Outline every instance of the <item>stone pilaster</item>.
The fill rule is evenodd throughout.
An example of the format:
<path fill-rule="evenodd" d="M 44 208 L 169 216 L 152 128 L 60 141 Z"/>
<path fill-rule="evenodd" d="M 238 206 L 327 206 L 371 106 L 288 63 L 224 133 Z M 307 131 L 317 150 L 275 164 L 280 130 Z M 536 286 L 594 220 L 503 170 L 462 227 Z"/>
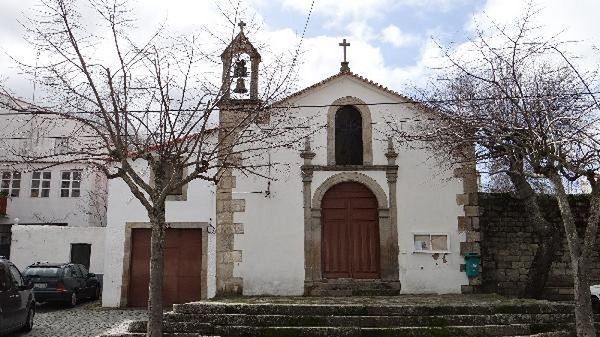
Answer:
<path fill-rule="evenodd" d="M 315 257 L 313 253 L 315 250 L 311 249 L 307 249 L 309 245 L 313 244 L 311 234 L 313 232 L 312 209 L 311 203 L 313 170 L 310 168 L 312 164 L 312 160 L 315 156 L 315 153 L 311 151 L 311 146 L 309 137 L 306 137 L 305 142 L 305 148 L 300 152 L 300 156 L 304 161 L 304 168 L 301 169 L 301 173 L 303 184 L 303 201 L 304 221 L 305 235 L 304 239 L 305 251 L 305 280 L 314 280 L 316 274 L 315 267 Z"/>
<path fill-rule="evenodd" d="M 220 105 L 219 154 L 220 169 L 216 195 L 216 296 L 224 296 L 239 295 L 243 293 L 243 278 L 234 276 L 235 266 L 243 261 L 243 252 L 235 248 L 235 236 L 244 234 L 244 224 L 235 222 L 234 215 L 245 211 L 245 199 L 233 198 L 233 191 L 236 187 L 236 178 L 234 168 L 243 164 L 243 158 L 238 154 L 232 154 L 239 131 L 235 128 L 243 128 L 239 124 L 239 115 L 245 115 L 241 108 L 247 107 L 243 104 L 237 104 L 233 110 L 230 105 L 224 103 Z M 246 104 L 248 109 L 252 109 L 251 104 Z"/>
<path fill-rule="evenodd" d="M 479 223 L 480 210 L 478 203 L 478 189 L 477 172 L 474 165 L 466 164 L 454 171 L 455 177 L 462 178 L 463 190 L 463 194 L 457 194 L 456 199 L 457 204 L 463 207 L 464 215 L 459 216 L 457 220 L 459 232 L 465 233 L 465 241 L 460 243 L 460 253 L 463 257 L 467 253 L 474 253 L 481 254 L 481 233 Z M 463 293 L 469 293 L 478 292 L 482 282 L 481 273 L 478 277 L 469 278 L 469 285 L 463 285 L 461 289 Z M 464 272 L 465 265 L 461 263 L 460 270 Z M 482 269 L 480 266 L 480 274 Z"/>
<path fill-rule="evenodd" d="M 388 160 L 388 166 L 386 170 L 386 176 L 388 184 L 389 196 L 389 234 L 380 236 L 383 238 L 398 238 L 397 209 L 397 175 L 398 167 L 396 164 L 396 160 L 398 156 L 394 148 L 392 138 L 388 137 L 388 148 L 385 155 Z M 390 260 L 393 259 L 397 261 L 399 252 L 398 241 L 396 240 L 390 240 L 384 244 L 386 249 L 385 254 L 382 259 Z M 386 270 L 382 269 L 382 278 L 385 279 L 397 280 L 399 276 L 398 264 L 389 261 L 381 265 L 394 266 L 393 270 Z"/>

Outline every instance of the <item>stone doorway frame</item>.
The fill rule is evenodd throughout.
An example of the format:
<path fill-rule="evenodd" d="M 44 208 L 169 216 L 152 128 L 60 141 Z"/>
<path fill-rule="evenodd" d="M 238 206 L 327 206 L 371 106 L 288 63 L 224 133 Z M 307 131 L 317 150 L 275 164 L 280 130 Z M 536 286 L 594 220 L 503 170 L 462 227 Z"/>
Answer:
<path fill-rule="evenodd" d="M 121 295 L 119 307 L 127 307 L 130 281 L 130 275 L 132 248 L 132 231 L 135 229 L 152 229 L 151 223 L 147 222 L 126 222 L 124 229 L 125 233 L 122 276 L 121 281 Z M 168 222 L 166 229 L 172 228 L 177 229 L 202 229 L 202 251 L 200 252 L 201 260 L 201 271 L 202 277 L 200 280 L 201 299 L 203 300 L 207 298 L 208 258 L 208 229 L 209 223 L 205 222 Z"/>
<path fill-rule="evenodd" d="M 362 184 L 371 190 L 378 202 L 378 210 L 380 253 L 380 263 L 381 281 L 399 282 L 398 249 L 398 240 L 396 218 L 395 181 L 388 184 L 391 192 L 388 197 L 382 187 L 372 178 L 364 174 L 356 172 L 341 172 L 326 179 L 315 191 L 314 196 L 310 197 L 310 181 L 304 189 L 305 216 L 305 285 L 309 286 L 317 282 L 323 281 L 321 253 L 322 245 L 322 236 L 321 205 L 323 197 L 328 190 L 335 185 L 344 182 L 354 182 Z"/>

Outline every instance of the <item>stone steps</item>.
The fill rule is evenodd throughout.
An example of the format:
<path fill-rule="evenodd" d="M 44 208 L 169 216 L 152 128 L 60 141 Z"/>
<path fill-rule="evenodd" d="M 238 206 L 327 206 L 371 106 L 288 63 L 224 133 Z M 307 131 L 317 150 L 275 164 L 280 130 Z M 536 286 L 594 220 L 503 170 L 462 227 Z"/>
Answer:
<path fill-rule="evenodd" d="M 549 300 L 556 301 L 573 301 L 574 291 L 573 287 L 563 286 L 554 286 L 550 287 L 546 287 L 543 292 L 542 297 Z"/>
<path fill-rule="evenodd" d="M 294 316 L 286 315 L 257 315 L 235 314 L 190 314 L 170 313 L 165 315 L 165 325 L 180 322 L 200 322 L 218 325 L 263 326 L 271 326 L 275 322 L 281 326 L 320 326 L 343 327 L 347 326 L 362 327 L 387 327 L 410 326 L 416 327 L 429 326 L 464 326 L 468 325 L 475 326 L 491 325 L 524 324 L 532 322 L 549 324 L 549 323 L 574 321 L 574 314 L 505 314 L 483 315 L 456 315 L 434 316 L 329 316 L 307 315 Z"/>
<path fill-rule="evenodd" d="M 145 337 L 147 333 L 143 332 L 122 332 L 124 333 L 119 333 L 107 335 L 102 335 L 96 337 Z M 162 337 L 220 337 L 218 336 L 211 336 L 195 333 L 163 333 Z"/>
<path fill-rule="evenodd" d="M 163 328 L 165 336 L 178 337 L 218 336 L 229 337 L 418 337 L 517 337 L 572 337 L 574 329 L 573 305 L 566 303 L 537 302 L 510 300 L 500 300 L 487 303 L 463 303 L 445 304 L 445 300 L 426 304 L 394 304 L 395 299 L 360 298 L 342 299 L 323 298 L 318 300 L 302 298 L 286 300 L 272 298 L 244 299 L 240 302 L 201 302 L 175 305 L 173 311 L 165 314 Z M 110 336 L 130 337 L 142 336 L 146 329 L 146 321 L 136 321 L 128 325 L 126 332 Z"/>
<path fill-rule="evenodd" d="M 384 337 L 389 336 L 400 337 L 483 336 L 524 336 L 572 329 L 573 316 L 572 305 L 543 302 L 531 303 L 500 303 L 481 305 L 464 304 L 444 305 L 400 305 L 388 304 L 382 305 L 372 304 L 373 300 L 365 300 L 365 305 L 360 304 L 361 299 L 355 299 L 353 304 L 328 303 L 325 299 L 317 303 L 243 303 L 205 302 L 176 305 L 173 312 L 165 315 L 165 331 L 183 331 L 181 323 L 193 321 L 197 323 L 198 330 L 187 330 L 202 333 L 233 337 L 249 336 L 254 337 L 286 336 L 303 337 Z M 207 329 L 205 323 L 209 323 L 214 329 Z"/>
<path fill-rule="evenodd" d="M 299 327 L 281 326 L 252 326 L 218 325 L 211 327 L 200 324 L 196 326 L 198 334 L 217 335 L 231 337 L 243 337 L 247 336 L 260 337 L 269 337 L 273 336 L 284 337 L 381 337 L 458 337 L 462 336 L 477 337 L 493 337 L 527 335 L 543 332 L 550 332 L 556 329 L 564 329 L 568 327 L 551 324 L 524 324 L 502 325 L 468 326 L 421 327 L 321 327 L 303 326 Z M 133 332 L 141 333 L 145 332 L 145 327 L 139 325 L 139 329 L 132 328 Z M 164 325 L 165 333 L 172 333 L 173 325 Z M 186 327 L 191 328 L 191 324 Z"/>
<path fill-rule="evenodd" d="M 215 302 L 197 302 L 184 304 L 174 304 L 173 313 L 186 314 L 235 314 L 258 315 L 289 315 L 296 316 L 307 315 L 330 316 L 428 316 L 451 315 L 484 315 L 507 314 L 573 314 L 573 305 L 566 303 L 550 303 L 546 302 L 530 304 L 459 305 L 399 305 L 347 304 L 313 304 L 265 303 L 237 303 Z"/>

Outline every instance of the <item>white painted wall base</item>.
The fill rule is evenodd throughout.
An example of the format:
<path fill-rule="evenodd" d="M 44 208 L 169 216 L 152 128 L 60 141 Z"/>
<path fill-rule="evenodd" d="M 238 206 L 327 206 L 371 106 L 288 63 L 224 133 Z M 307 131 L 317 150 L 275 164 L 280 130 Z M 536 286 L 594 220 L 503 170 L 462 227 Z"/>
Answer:
<path fill-rule="evenodd" d="M 12 228 L 12 237 L 10 257 L 11 261 L 21 270 L 35 262 L 39 261 L 58 262 L 70 262 L 71 243 L 84 243 L 91 244 L 90 272 L 98 274 L 103 274 L 104 270 L 104 251 L 105 227 L 36 226 L 14 225 Z"/>

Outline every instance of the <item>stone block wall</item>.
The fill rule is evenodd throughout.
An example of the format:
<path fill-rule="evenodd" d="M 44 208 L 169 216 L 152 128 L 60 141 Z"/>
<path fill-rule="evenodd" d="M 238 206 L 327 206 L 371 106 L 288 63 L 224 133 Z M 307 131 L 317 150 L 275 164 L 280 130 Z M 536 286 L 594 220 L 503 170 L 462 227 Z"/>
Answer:
<path fill-rule="evenodd" d="M 505 295 L 517 296 L 524 288 L 530 266 L 534 256 L 538 241 L 533 229 L 526 220 L 521 202 L 507 194 L 497 194 L 479 193 L 479 204 L 481 211 L 479 219 L 481 228 L 482 278 L 481 292 L 494 292 Z M 565 288 L 572 287 L 568 250 L 557 203 L 553 198 L 543 196 L 539 200 L 544 215 L 546 219 L 559 225 L 563 239 L 562 249 L 556 251 L 545 293 L 550 294 L 555 290 L 560 288 L 561 295 Z M 578 228 L 583 230 L 588 213 L 589 201 L 586 195 L 573 195 L 571 201 Z M 592 260 L 591 273 L 591 279 L 600 282 L 600 234 Z"/>

